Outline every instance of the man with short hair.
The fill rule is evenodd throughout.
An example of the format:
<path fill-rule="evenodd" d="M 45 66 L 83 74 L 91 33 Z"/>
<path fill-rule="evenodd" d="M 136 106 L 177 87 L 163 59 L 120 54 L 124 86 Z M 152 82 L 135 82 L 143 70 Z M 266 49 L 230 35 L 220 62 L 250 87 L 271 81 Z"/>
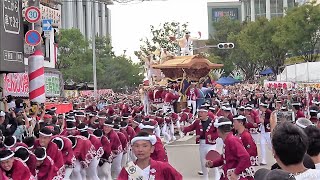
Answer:
<path fill-rule="evenodd" d="M 305 128 L 304 131 L 308 137 L 309 141 L 309 145 L 308 147 L 307 154 L 310 156 L 314 163 L 316 169 L 320 170 L 320 129 L 314 126 L 309 126 Z"/>
<path fill-rule="evenodd" d="M 211 150 L 216 150 L 218 134 L 217 135 L 217 130 L 214 126 L 214 120 L 209 118 L 208 115 L 208 110 L 206 106 L 202 105 L 198 110 L 199 116 L 199 118 L 192 122 L 192 124 L 188 126 L 183 128 L 183 133 L 187 133 L 195 130 L 196 132 L 196 144 L 199 144 L 200 160 L 201 167 L 201 171 L 198 172 L 199 175 L 203 175 L 203 179 L 208 179 L 209 174 L 208 170 L 205 166 L 206 161 L 205 158 L 206 154 Z M 220 179 L 220 174 L 218 170 L 218 168 L 214 168 L 213 173 L 215 177 L 215 179 Z"/>
<path fill-rule="evenodd" d="M 272 140 L 273 152 L 275 158 L 278 164 L 283 170 L 288 172 L 292 174 L 297 180 L 316 180 L 320 178 L 320 171 L 313 169 L 308 169 L 304 166 L 303 161 L 304 156 L 307 151 L 308 145 L 308 138 L 302 129 L 289 122 L 283 122 L 276 126 L 273 132 Z"/>
<path fill-rule="evenodd" d="M 154 150 L 157 139 L 155 135 L 151 135 L 148 133 L 142 131 L 135 136 L 131 141 L 132 148 L 134 153 L 137 158 L 136 162 L 129 162 L 127 167 L 122 168 L 121 172 L 117 179 L 120 180 L 143 179 L 166 180 L 182 180 L 182 175 L 168 163 L 154 160 L 150 157 Z"/>

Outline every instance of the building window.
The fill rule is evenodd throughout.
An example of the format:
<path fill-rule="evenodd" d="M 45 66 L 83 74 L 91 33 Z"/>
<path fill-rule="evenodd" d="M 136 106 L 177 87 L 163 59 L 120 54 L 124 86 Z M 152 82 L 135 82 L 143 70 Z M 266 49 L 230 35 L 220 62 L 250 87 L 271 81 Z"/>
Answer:
<path fill-rule="evenodd" d="M 262 17 L 266 17 L 266 0 L 255 0 L 255 8 L 256 18 Z"/>
<path fill-rule="evenodd" d="M 244 6 L 245 12 L 245 20 L 247 21 L 251 21 L 251 6 L 250 1 L 246 1 L 244 4 L 245 8 Z"/>
<path fill-rule="evenodd" d="M 283 16 L 283 0 L 270 0 L 270 5 L 271 17 L 276 17 Z"/>

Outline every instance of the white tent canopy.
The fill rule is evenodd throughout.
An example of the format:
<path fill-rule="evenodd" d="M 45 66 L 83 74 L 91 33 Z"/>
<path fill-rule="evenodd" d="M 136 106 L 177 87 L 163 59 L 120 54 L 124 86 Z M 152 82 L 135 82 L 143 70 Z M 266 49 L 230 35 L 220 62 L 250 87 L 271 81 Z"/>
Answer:
<path fill-rule="evenodd" d="M 320 62 L 308 62 L 304 63 L 287 66 L 285 68 L 281 74 L 277 75 L 277 81 L 296 82 L 320 82 Z"/>

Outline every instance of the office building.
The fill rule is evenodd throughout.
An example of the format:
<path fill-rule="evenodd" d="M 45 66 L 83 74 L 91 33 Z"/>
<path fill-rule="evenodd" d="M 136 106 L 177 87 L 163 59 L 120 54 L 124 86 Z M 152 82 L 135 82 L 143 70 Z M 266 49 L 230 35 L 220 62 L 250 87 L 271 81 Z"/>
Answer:
<path fill-rule="evenodd" d="M 113 0 L 72 0 L 68 1 L 62 1 L 62 29 L 68 29 L 75 28 L 79 29 L 86 38 L 91 39 L 92 35 L 92 28 L 95 24 L 95 34 L 102 36 L 106 36 L 110 35 L 110 24 L 111 26 L 110 19 L 111 21 L 110 14 L 110 10 L 107 6 L 113 4 Z M 93 14 L 96 17 L 92 18 Z M 93 13 L 93 9 L 94 11 L 96 13 Z"/>
<path fill-rule="evenodd" d="M 209 0 L 207 4 L 208 12 L 208 31 L 210 36 L 212 36 L 214 32 L 214 30 L 213 23 L 218 21 L 221 18 L 227 16 L 235 20 L 241 20 L 241 2 L 240 2 L 237 0 Z"/>
<path fill-rule="evenodd" d="M 284 16 L 286 12 L 286 10 L 294 6 L 295 4 L 295 0 L 241 0 L 241 20 L 244 21 L 254 21 L 258 18 L 261 17 L 265 17 L 270 20 L 271 18 Z"/>

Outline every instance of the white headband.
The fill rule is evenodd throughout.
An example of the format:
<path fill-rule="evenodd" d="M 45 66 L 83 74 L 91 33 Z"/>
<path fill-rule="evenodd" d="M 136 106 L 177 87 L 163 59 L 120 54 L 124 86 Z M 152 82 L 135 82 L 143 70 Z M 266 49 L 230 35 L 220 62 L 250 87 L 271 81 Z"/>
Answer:
<path fill-rule="evenodd" d="M 269 104 L 260 103 L 260 106 L 267 107 L 268 105 Z"/>
<path fill-rule="evenodd" d="M 75 126 L 70 128 L 67 127 L 66 130 L 72 130 L 77 128 Z"/>
<path fill-rule="evenodd" d="M 254 108 L 250 107 L 246 107 L 243 109 L 248 110 L 252 110 Z"/>
<path fill-rule="evenodd" d="M 113 128 L 113 124 L 108 124 L 104 123 L 104 126 L 108 126 Z"/>
<path fill-rule="evenodd" d="M 106 116 L 101 116 L 97 115 L 97 118 L 102 119 L 106 119 Z"/>
<path fill-rule="evenodd" d="M 85 117 L 87 116 L 80 114 L 82 115 L 79 115 L 75 114 L 75 117 Z"/>
<path fill-rule="evenodd" d="M 140 129 L 155 129 L 155 127 L 151 125 L 145 125 L 141 124 L 140 127 Z"/>
<path fill-rule="evenodd" d="M 76 120 L 74 119 L 67 119 L 66 122 L 76 122 Z"/>
<path fill-rule="evenodd" d="M 45 152 L 44 157 L 40 158 L 36 157 L 36 160 L 39 161 L 43 161 L 47 156 L 46 150 L 47 149 L 43 148 L 44 150 L 44 154 Z"/>
<path fill-rule="evenodd" d="M 224 122 L 220 122 L 220 123 L 216 121 L 215 123 L 214 121 L 214 127 L 218 128 L 219 127 L 225 125 L 232 125 L 232 122 L 230 121 Z"/>
<path fill-rule="evenodd" d="M 88 127 L 89 126 L 84 126 L 86 127 L 76 129 L 81 132 L 83 132 L 87 131 Z"/>
<path fill-rule="evenodd" d="M 198 112 L 208 112 L 208 110 L 204 109 L 197 109 Z"/>
<path fill-rule="evenodd" d="M 48 137 L 54 135 L 51 133 L 49 134 L 45 134 L 41 132 L 38 133 L 44 136 Z"/>
<path fill-rule="evenodd" d="M 137 141 L 143 140 L 146 141 L 151 141 L 149 142 L 153 145 L 155 145 L 155 144 L 157 141 L 157 139 L 155 135 L 150 135 L 148 136 L 138 136 L 134 137 L 131 141 L 131 145 L 132 145 Z"/>
<path fill-rule="evenodd" d="M 9 159 L 13 157 L 14 156 L 14 152 L 13 154 L 12 150 L 10 155 L 0 159 L 0 161 L 4 161 Z"/>
<path fill-rule="evenodd" d="M 232 118 L 236 120 L 241 120 L 247 118 L 244 116 L 240 115 L 238 117 Z"/>
<path fill-rule="evenodd" d="M 12 148 L 13 147 L 14 147 L 17 142 L 17 138 L 14 136 L 12 136 L 14 140 L 14 143 L 10 146 L 8 146 L 4 144 L 4 146 L 8 149 Z"/>

